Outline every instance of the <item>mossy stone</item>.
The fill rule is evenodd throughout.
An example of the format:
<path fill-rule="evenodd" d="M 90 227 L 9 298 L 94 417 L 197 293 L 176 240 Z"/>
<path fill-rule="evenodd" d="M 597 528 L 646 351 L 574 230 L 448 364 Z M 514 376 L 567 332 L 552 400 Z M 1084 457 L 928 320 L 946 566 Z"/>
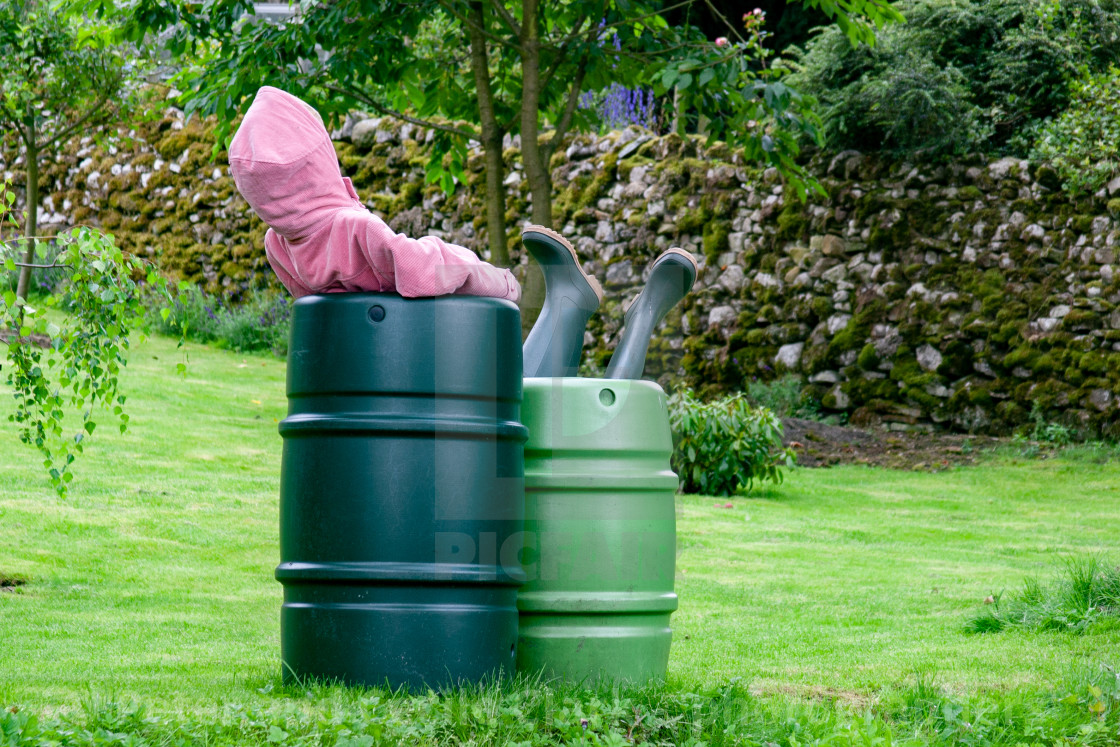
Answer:
<path fill-rule="evenodd" d="M 647 167 L 653 164 L 652 159 L 639 155 L 635 155 L 618 162 L 618 176 L 621 181 L 625 182 L 629 180 L 632 170 L 640 166 Z"/>
<path fill-rule="evenodd" d="M 876 351 L 875 346 L 871 343 L 867 343 L 861 350 L 857 359 L 857 365 L 864 370 L 875 370 L 880 363 L 880 359 Z"/>
<path fill-rule="evenodd" d="M 709 264 L 714 263 L 720 253 L 726 252 L 729 247 L 728 237 L 731 231 L 730 221 L 720 220 L 708 222 L 704 227 L 702 243 L 704 254 Z"/>
<path fill-rule="evenodd" d="M 804 211 L 804 207 L 799 203 L 792 203 L 783 208 L 777 219 L 777 226 L 776 239 L 783 240 L 808 239 L 809 229 L 809 220 Z"/>

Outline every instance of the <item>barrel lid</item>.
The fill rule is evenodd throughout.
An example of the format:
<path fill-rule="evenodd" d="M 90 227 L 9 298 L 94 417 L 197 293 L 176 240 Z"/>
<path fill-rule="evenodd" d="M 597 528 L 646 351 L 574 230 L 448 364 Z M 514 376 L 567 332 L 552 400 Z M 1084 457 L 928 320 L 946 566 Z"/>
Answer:
<path fill-rule="evenodd" d="M 530 430 L 526 448 L 527 456 L 532 450 L 575 452 L 632 452 L 665 454 L 665 462 L 673 449 L 665 393 L 656 383 L 638 380 L 621 380 L 566 377 L 562 378 L 526 378 L 523 385 L 522 420 Z"/>
<path fill-rule="evenodd" d="M 522 363 L 520 313 L 516 305 L 503 299 L 456 295 L 427 298 L 404 298 L 394 293 L 335 293 L 301 297 L 293 306 L 288 361 L 287 393 L 290 397 L 326 393 L 389 393 L 407 395 L 473 397 L 517 402 L 521 399 Z"/>

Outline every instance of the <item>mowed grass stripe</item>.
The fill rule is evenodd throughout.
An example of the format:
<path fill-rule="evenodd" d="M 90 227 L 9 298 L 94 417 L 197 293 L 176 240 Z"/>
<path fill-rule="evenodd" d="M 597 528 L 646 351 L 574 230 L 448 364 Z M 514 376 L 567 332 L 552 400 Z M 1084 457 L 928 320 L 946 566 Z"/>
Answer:
<path fill-rule="evenodd" d="M 965 635 L 961 624 L 988 594 L 1061 571 L 1062 559 L 1079 553 L 1114 552 L 1120 529 L 1120 467 L 1058 461 L 1015 463 L 1006 460 L 933 475 L 856 467 L 795 471 L 782 486 L 716 509 L 717 499 L 687 495 L 679 498 L 678 594 L 668 686 L 687 689 L 718 687 L 739 676 L 760 692 L 813 696 L 830 692 L 860 703 L 923 672 L 955 691 L 1049 686 L 1076 668 L 1118 662 L 1120 632 L 1110 628 L 1085 636 L 1050 634 Z M 280 586 L 271 576 L 278 559 L 278 499 L 281 441 L 275 426 L 285 413 L 284 362 L 189 345 L 187 377 L 173 373 L 184 352 L 158 337 L 137 346 L 124 377 L 132 426 L 123 437 L 104 425 L 90 440 L 69 499 L 60 502 L 49 489 L 35 452 L 17 441 L 13 424 L 0 428 L 0 573 L 24 575 L 32 581 L 20 594 L 0 593 L 0 699 L 52 710 L 70 707 L 91 691 L 112 693 L 169 709 L 207 710 L 222 702 L 272 704 L 278 682 Z"/>

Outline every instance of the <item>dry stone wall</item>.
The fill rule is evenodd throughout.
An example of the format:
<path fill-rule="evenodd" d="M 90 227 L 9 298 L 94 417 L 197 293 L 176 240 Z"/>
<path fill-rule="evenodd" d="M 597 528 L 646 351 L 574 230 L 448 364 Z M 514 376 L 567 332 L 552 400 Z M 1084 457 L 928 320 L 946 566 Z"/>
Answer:
<path fill-rule="evenodd" d="M 751 167 L 726 145 L 675 136 L 654 137 L 637 129 L 572 139 L 553 157 L 555 226 L 572 239 L 589 269 L 604 282 L 608 298 L 587 332 L 587 368 L 604 367 L 616 342 L 624 311 L 639 291 L 649 263 L 662 249 L 679 245 L 700 257 L 702 268 L 695 290 L 668 318 L 651 346 L 647 375 L 669 386 L 688 385 L 712 394 L 793 372 L 827 410 L 848 414 L 853 423 L 902 428 L 941 426 L 979 432 L 1006 432 L 1029 421 L 1031 413 L 1083 429 L 1086 434 L 1120 435 L 1120 288 L 1117 277 L 1120 183 L 1081 201 L 1070 200 L 1050 167 L 1011 158 L 928 165 L 890 162 L 852 152 L 817 156 L 811 165 L 828 194 L 800 202 L 790 199 L 776 172 Z M 113 232 L 127 249 L 152 256 L 169 273 L 234 297 L 250 286 L 273 283 L 262 249 L 263 226 L 235 191 L 222 153 L 212 160 L 209 127 L 171 110 L 109 146 L 78 140 L 47 170 L 42 215 L 51 227 L 87 222 Z M 437 235 L 484 253 L 486 228 L 479 196 L 484 188 L 481 152 L 471 152 L 466 183 L 449 196 L 423 181 L 430 132 L 388 121 L 352 119 L 335 137 L 343 172 L 352 177 L 362 200 L 402 232 Z M 509 232 L 521 274 L 525 269 L 517 231 L 530 211 L 515 139 L 506 147 Z M 19 184 L 22 167 L 0 163 L 0 171 Z"/>

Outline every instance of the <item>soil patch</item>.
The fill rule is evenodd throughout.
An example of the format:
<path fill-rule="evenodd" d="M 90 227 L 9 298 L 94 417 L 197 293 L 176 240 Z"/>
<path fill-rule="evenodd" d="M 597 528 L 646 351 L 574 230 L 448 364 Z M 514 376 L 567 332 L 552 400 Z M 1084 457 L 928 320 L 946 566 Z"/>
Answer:
<path fill-rule="evenodd" d="M 897 469 L 921 471 L 940 471 L 954 466 L 975 464 L 983 454 L 1006 440 L 1000 438 L 959 434 L 885 431 L 832 425 L 816 421 L 794 418 L 783 418 L 784 433 L 783 444 L 794 446 L 799 466 L 824 467 L 840 464 L 860 464 Z"/>
<path fill-rule="evenodd" d="M 24 586 L 27 582 L 27 580 L 21 577 L 15 576 L 7 576 L 0 573 L 0 593 L 9 592 L 13 592 L 19 587 Z"/>

